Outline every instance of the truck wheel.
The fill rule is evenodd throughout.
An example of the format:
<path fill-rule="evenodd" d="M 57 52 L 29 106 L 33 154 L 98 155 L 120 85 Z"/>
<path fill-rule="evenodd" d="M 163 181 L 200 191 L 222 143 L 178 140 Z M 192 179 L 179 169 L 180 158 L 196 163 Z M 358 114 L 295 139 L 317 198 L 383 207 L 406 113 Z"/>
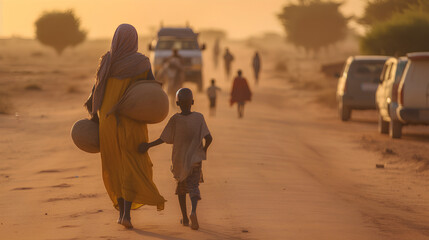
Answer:
<path fill-rule="evenodd" d="M 381 114 L 377 114 L 379 115 L 378 123 L 378 127 L 379 133 L 384 134 L 388 134 L 389 132 L 389 122 L 383 120 L 383 116 L 382 118 Z"/>
<path fill-rule="evenodd" d="M 389 136 L 392 138 L 401 138 L 402 132 L 402 123 L 398 121 L 394 120 L 393 119 L 390 123 L 389 128 Z"/>
<path fill-rule="evenodd" d="M 349 107 L 345 106 L 344 105 L 341 101 L 339 104 L 339 115 L 341 120 L 344 121 L 348 121 L 351 117 L 351 111 L 352 111 Z"/>

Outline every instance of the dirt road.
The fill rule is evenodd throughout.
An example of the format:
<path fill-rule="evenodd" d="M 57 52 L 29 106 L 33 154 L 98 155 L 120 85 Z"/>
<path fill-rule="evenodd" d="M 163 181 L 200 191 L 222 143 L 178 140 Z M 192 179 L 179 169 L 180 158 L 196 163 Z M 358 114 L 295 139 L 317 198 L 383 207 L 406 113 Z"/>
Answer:
<path fill-rule="evenodd" d="M 144 207 L 131 213 L 135 229 L 130 231 L 115 223 L 117 212 L 112 207 L 102 183 L 99 155 L 82 153 L 71 142 L 69 130 L 74 121 L 86 116 L 82 104 L 92 83 L 86 79 L 76 83 L 83 90 L 66 94 L 68 87 L 58 87 L 61 80 L 55 77 L 43 83 L 43 91 L 28 91 L 18 88 L 11 97 L 20 110 L 18 115 L 0 115 L 0 236 L 4 239 L 265 239 L 429 239 L 429 198 L 426 175 L 408 171 L 398 165 L 387 165 L 385 169 L 378 169 L 374 166 L 385 158 L 381 155 L 362 146 L 362 136 L 366 136 L 364 143 L 371 144 L 371 137 L 376 128 L 371 112 L 359 114 L 356 121 L 345 124 L 338 121 L 334 111 L 315 103 L 311 94 L 295 90 L 283 79 L 267 77 L 267 73 L 262 73 L 263 83 L 258 87 L 252 86 L 254 97 L 252 103 L 246 106 L 244 119 L 238 119 L 234 108 L 228 106 L 229 81 L 222 78 L 222 74 L 207 67 L 206 77 L 215 76 L 223 89 L 216 117 L 208 117 L 206 96 L 200 94 L 196 95 L 194 110 L 204 113 L 214 139 L 207 161 L 203 164 L 205 183 L 201 185 L 202 200 L 197 208 L 201 230 L 193 231 L 180 225 L 180 211 L 174 191 L 175 185 L 169 170 L 171 146 L 163 145 L 149 150 L 154 166 L 155 181 L 161 193 L 168 200 L 165 211 L 157 212 L 154 207 Z M 245 59 L 235 65 L 249 72 L 247 58 L 252 53 L 240 45 L 234 48 L 238 59 Z M 150 126 L 150 139 L 157 139 L 165 123 Z M 79 61 L 64 66 L 67 76 L 74 75 Z M 1 74 L 9 76 L 16 74 L 11 71 Z M 87 73 L 90 67 L 82 67 L 82 72 Z M 54 69 L 46 74 L 52 77 Z"/>

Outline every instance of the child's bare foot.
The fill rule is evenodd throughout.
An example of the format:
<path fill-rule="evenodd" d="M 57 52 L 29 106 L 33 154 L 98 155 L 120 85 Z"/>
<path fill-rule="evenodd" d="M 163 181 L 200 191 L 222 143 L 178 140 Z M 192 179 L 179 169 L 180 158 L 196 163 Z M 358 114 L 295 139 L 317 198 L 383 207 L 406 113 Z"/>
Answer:
<path fill-rule="evenodd" d="M 196 230 L 200 229 L 199 228 L 199 226 L 197 218 L 196 213 L 191 213 L 190 217 L 191 223 L 191 229 Z"/>
<path fill-rule="evenodd" d="M 183 226 L 189 226 L 189 219 L 187 218 L 185 219 L 181 219 L 180 222 Z"/>
<path fill-rule="evenodd" d="M 133 229 L 133 225 L 131 223 L 130 219 L 124 218 L 123 218 L 121 222 L 121 223 L 125 228 L 129 229 Z"/>

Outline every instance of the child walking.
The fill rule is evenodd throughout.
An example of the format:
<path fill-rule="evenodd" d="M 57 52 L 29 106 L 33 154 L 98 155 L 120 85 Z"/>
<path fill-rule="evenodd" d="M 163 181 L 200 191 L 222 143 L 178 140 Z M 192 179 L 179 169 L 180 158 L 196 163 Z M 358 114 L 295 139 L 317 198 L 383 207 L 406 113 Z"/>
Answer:
<path fill-rule="evenodd" d="M 159 139 L 149 143 L 141 143 L 139 146 L 139 152 L 144 153 L 153 147 L 163 143 L 173 144 L 172 159 L 172 172 L 177 182 L 176 195 L 177 193 L 182 215 L 182 222 L 183 226 L 189 226 L 189 219 L 191 220 L 191 228 L 196 231 L 199 227 L 196 212 L 198 202 L 201 198 L 199 188 L 200 179 L 202 179 L 202 160 L 206 160 L 206 156 L 207 150 L 212 141 L 212 137 L 206 124 L 204 117 L 201 113 L 191 111 L 191 107 L 194 103 L 192 91 L 187 88 L 182 88 L 177 91 L 176 98 L 176 103 L 182 111 L 172 116 L 163 131 Z M 187 216 L 186 197 L 186 193 L 189 193 L 192 205 L 192 210 L 189 218 Z M 205 139 L 205 143 L 203 146 L 203 139 Z"/>
<path fill-rule="evenodd" d="M 220 88 L 216 86 L 215 81 L 215 79 L 212 79 L 211 82 L 211 86 L 207 88 L 207 95 L 209 99 L 210 104 L 209 106 L 210 110 L 210 114 L 211 116 L 215 116 L 216 112 L 216 106 L 217 92 L 222 90 Z"/>

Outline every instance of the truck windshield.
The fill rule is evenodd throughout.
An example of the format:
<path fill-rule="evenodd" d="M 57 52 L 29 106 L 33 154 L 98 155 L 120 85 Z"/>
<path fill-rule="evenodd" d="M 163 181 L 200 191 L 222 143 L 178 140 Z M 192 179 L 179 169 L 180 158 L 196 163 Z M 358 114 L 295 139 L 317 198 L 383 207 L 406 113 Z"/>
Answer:
<path fill-rule="evenodd" d="M 170 50 L 174 49 L 183 50 L 191 50 L 198 49 L 198 43 L 194 40 L 159 40 L 156 46 L 156 50 Z"/>

